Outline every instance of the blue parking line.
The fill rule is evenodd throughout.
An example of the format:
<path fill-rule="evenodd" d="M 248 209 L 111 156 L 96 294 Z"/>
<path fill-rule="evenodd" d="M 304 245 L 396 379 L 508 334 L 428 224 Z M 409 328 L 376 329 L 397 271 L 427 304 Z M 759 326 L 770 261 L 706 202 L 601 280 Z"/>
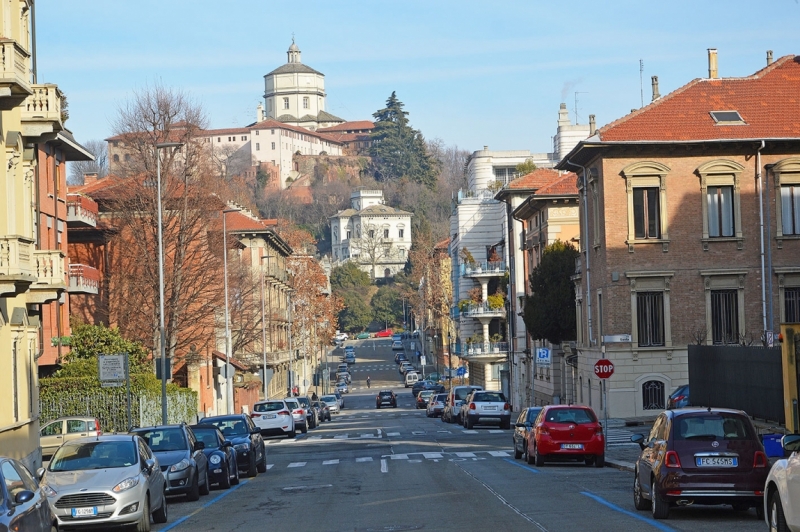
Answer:
<path fill-rule="evenodd" d="M 675 532 L 675 529 L 669 527 L 653 519 L 647 518 L 641 515 L 624 509 L 594 494 L 585 491 L 580 493 L 596 501 L 613 510 L 644 522 L 664 532 Z"/>
<path fill-rule="evenodd" d="M 509 463 L 518 467 L 520 467 L 530 472 L 537 473 L 541 472 L 537 469 L 523 465 L 513 460 L 508 458 L 504 458 L 503 460 Z"/>
<path fill-rule="evenodd" d="M 183 517 L 166 527 L 162 529 L 162 532 L 166 532 L 173 529 L 201 511 L 215 503 L 221 499 L 247 483 L 247 480 L 242 480 L 239 484 L 228 489 L 216 497 L 199 507 L 189 514 Z"/>

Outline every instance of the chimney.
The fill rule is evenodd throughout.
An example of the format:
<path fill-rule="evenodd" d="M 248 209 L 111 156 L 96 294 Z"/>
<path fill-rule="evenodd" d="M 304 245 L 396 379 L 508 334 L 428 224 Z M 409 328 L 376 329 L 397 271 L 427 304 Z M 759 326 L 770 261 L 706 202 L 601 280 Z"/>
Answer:
<path fill-rule="evenodd" d="M 569 113 L 567 109 L 566 103 L 561 103 L 559 109 L 558 126 L 569 126 L 570 124 Z"/>
<path fill-rule="evenodd" d="M 773 51 L 771 50 L 767 50 L 766 57 L 767 62 L 767 66 L 771 65 L 773 62 Z"/>
<path fill-rule="evenodd" d="M 594 135 L 596 131 L 596 127 L 595 116 L 594 114 L 590 114 L 589 117 L 589 136 L 593 136 Z"/>
<path fill-rule="evenodd" d="M 483 149 L 484 151 L 488 151 L 488 146 L 486 145 L 484 145 Z"/>
<path fill-rule="evenodd" d="M 260 102 L 257 107 L 257 112 L 256 123 L 260 122 L 264 120 L 264 111 L 263 106 Z"/>
<path fill-rule="evenodd" d="M 658 76 L 652 76 L 651 78 L 652 90 L 652 101 L 655 101 L 660 98 L 659 88 L 658 83 Z"/>
<path fill-rule="evenodd" d="M 708 59 L 709 79 L 718 79 L 717 49 L 713 48 L 708 48 Z"/>
<path fill-rule="evenodd" d="M 97 181 L 99 176 L 98 172 L 87 172 L 83 174 L 84 185 L 89 185 L 87 184 L 93 183 Z"/>

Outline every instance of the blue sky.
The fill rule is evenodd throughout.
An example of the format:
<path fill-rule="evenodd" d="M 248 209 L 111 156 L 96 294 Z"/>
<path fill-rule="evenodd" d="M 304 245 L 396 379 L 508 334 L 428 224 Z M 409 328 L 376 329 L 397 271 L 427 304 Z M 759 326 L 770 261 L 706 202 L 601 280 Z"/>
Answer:
<path fill-rule="evenodd" d="M 393 90 L 405 104 L 412 124 L 425 135 L 471 151 L 483 148 L 550 151 L 560 102 L 566 102 L 574 123 L 576 91 L 578 120 L 583 124 L 594 113 L 599 127 L 641 105 L 639 61 L 643 60 L 644 103 L 650 101 L 650 76 L 658 75 L 662 95 L 707 74 L 707 48 L 718 48 L 720 77 L 748 76 L 764 66 L 766 50 L 773 49 L 775 58 L 800 52 L 796 29 L 800 16 L 800 4 L 795 0 L 775 0 L 761 4 L 742 1 L 632 1 L 584 2 L 404 0 L 274 2 L 266 0 L 36 0 L 38 81 L 58 84 L 69 98 L 70 119 L 67 124 L 79 141 L 109 137 L 117 110 L 138 91 L 156 82 L 184 91 L 204 106 L 211 128 L 238 127 L 253 122 L 264 91 L 263 75 L 286 62 L 286 51 L 294 34 L 304 63 L 326 74 L 327 110 L 348 120 L 370 119 Z"/>

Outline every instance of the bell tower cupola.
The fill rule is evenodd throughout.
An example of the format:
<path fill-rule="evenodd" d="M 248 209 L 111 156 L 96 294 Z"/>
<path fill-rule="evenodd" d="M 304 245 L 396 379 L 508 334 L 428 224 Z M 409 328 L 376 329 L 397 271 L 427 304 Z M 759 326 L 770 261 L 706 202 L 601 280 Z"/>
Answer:
<path fill-rule="evenodd" d="M 287 63 L 293 64 L 294 63 L 301 63 L 301 53 L 300 49 L 296 45 L 293 36 L 292 43 L 287 52 Z"/>

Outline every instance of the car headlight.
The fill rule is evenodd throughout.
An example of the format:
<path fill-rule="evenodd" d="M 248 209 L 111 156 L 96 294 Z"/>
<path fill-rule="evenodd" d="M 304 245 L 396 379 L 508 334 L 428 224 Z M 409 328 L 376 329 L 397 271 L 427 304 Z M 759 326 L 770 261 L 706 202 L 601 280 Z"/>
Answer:
<path fill-rule="evenodd" d="M 48 498 L 52 498 L 57 496 L 57 492 L 48 485 L 47 484 L 43 484 L 41 485 L 45 493 Z"/>
<path fill-rule="evenodd" d="M 210 462 L 211 463 L 215 465 L 219 464 L 221 461 L 221 459 L 219 455 L 212 455 L 209 460 Z"/>
<path fill-rule="evenodd" d="M 181 461 L 177 463 L 172 465 L 169 470 L 171 472 L 175 472 L 182 471 L 190 467 L 190 463 L 188 459 L 182 459 Z"/>
<path fill-rule="evenodd" d="M 237 451 L 241 451 L 245 452 L 249 451 L 249 444 L 247 443 L 241 443 L 243 444 L 238 444 L 234 445 L 234 449 Z"/>
<path fill-rule="evenodd" d="M 115 493 L 119 493 L 127 490 L 138 485 L 139 481 L 139 476 L 131 477 L 124 480 L 118 484 L 112 489 Z"/>

